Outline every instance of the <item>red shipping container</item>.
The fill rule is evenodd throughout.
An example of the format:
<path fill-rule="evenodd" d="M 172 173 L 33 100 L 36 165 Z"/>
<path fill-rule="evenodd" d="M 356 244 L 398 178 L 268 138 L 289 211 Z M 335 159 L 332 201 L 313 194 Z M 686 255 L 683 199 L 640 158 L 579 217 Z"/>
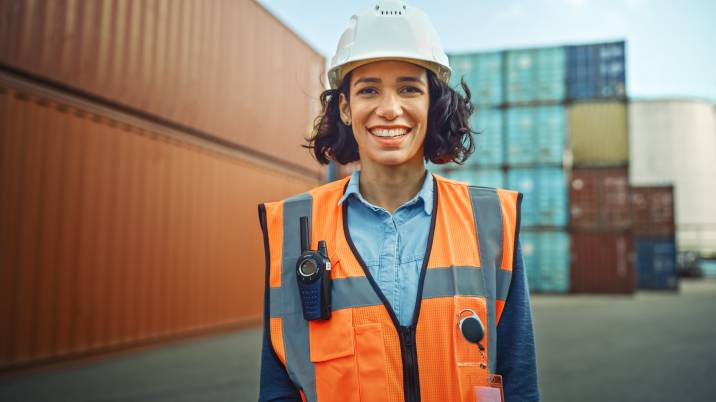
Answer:
<path fill-rule="evenodd" d="M 576 229 L 628 229 L 631 224 L 630 188 L 628 180 L 628 169 L 623 167 L 612 167 L 608 168 L 575 168 L 572 172 L 569 191 L 570 213 L 570 219 L 569 226 Z"/>
<path fill-rule="evenodd" d="M 675 231 L 673 186 L 646 186 L 642 187 L 632 187 L 631 199 L 633 218 L 633 229 L 635 234 L 639 234 L 655 236 L 664 236 L 673 235 Z"/>
<path fill-rule="evenodd" d="M 633 258 L 633 244 L 631 232 L 627 231 L 577 231 L 572 233 L 570 245 L 571 251 L 571 288 L 573 293 L 616 293 L 629 294 L 635 292 L 635 280 Z"/>

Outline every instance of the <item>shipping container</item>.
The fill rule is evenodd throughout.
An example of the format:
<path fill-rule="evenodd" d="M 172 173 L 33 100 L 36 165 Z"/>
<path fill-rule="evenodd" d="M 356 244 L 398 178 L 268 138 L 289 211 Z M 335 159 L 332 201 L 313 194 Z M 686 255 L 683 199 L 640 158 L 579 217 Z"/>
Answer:
<path fill-rule="evenodd" d="M 632 222 L 630 191 L 628 180 L 628 168 L 574 168 L 571 173 L 569 192 L 570 227 L 582 229 L 626 229 L 630 227 Z"/>
<path fill-rule="evenodd" d="M 265 261 L 257 214 L 258 202 L 278 200 L 318 185 L 318 180 L 246 153 L 95 104 L 0 74 L 0 268 L 0 340 L 0 372 L 12 369 L 189 335 L 255 324 L 261 322 Z"/>
<path fill-rule="evenodd" d="M 630 182 L 636 186 L 674 185 L 675 216 L 677 229 L 677 243 L 679 251 L 694 251 L 703 256 L 716 255 L 716 201 L 716 187 L 714 183 L 716 172 L 716 122 L 713 105 L 705 101 L 685 100 L 665 100 L 661 101 L 638 101 L 630 103 L 629 114 L 631 143 L 630 152 L 631 159 Z"/>
<path fill-rule="evenodd" d="M 633 233 L 640 235 L 663 236 L 674 236 L 675 232 L 674 203 L 674 190 L 673 186 L 631 186 L 631 198 L 633 225 Z"/>
<path fill-rule="evenodd" d="M 565 293 L 569 291 L 569 236 L 564 230 L 535 231 L 527 229 L 520 231 L 521 248 L 529 286 L 530 292 L 544 292 Z"/>
<path fill-rule="evenodd" d="M 507 171 L 507 188 L 524 193 L 522 208 L 522 218 L 521 222 L 523 226 L 537 226 L 560 227 L 567 225 L 567 188 L 565 173 L 561 168 L 547 167 L 511 169 Z"/>
<path fill-rule="evenodd" d="M 447 170 L 437 171 L 436 173 L 449 179 L 465 182 L 471 185 L 498 188 L 505 188 L 505 176 L 503 170 L 499 169 L 474 168 L 466 167 L 460 167 Z"/>
<path fill-rule="evenodd" d="M 33 75 L 114 102 L 119 106 L 144 111 L 154 116 L 199 130 L 211 136 L 243 146 L 256 152 L 274 156 L 296 165 L 296 169 L 314 177 L 322 174 L 320 168 L 301 145 L 310 131 L 311 123 L 320 110 L 319 95 L 323 88 L 325 58 L 279 21 L 256 1 L 97 1 L 93 0 L 61 1 L 0 1 L 1 30 L 0 41 L 0 62 L 25 74 Z"/>
<path fill-rule="evenodd" d="M 564 101 L 566 93 L 566 75 L 565 52 L 564 47 L 545 47 L 541 48 L 512 50 L 505 51 L 506 75 L 505 80 L 506 92 L 505 96 L 507 104 L 520 104 L 538 102 L 553 102 L 558 103 Z"/>
<path fill-rule="evenodd" d="M 567 95 L 570 100 L 603 99 L 624 99 L 626 95 L 626 81 L 625 42 L 617 42 L 571 46 L 567 46 L 566 50 L 567 70 Z"/>
<path fill-rule="evenodd" d="M 699 265 L 703 273 L 704 277 L 709 278 L 716 278 L 716 259 L 702 259 Z"/>
<path fill-rule="evenodd" d="M 633 247 L 632 236 L 629 231 L 572 231 L 570 240 L 571 268 L 570 284 L 572 293 L 613 293 L 630 294 L 635 291 L 635 276 L 633 262 Z"/>
<path fill-rule="evenodd" d="M 453 70 L 451 77 L 450 86 L 457 87 L 463 77 L 471 92 L 472 102 L 479 106 L 500 106 L 503 102 L 503 57 L 501 52 L 486 52 L 484 53 L 460 54 L 449 55 L 449 61 L 450 65 Z"/>
<path fill-rule="evenodd" d="M 637 281 L 639 289 L 667 290 L 676 290 L 678 286 L 678 277 L 676 261 L 677 254 L 675 240 L 673 236 L 664 236 L 658 237 L 640 236 L 635 238 L 636 259 L 637 271 Z"/>
<path fill-rule="evenodd" d="M 496 167 L 501 166 L 504 162 L 503 111 L 495 108 L 496 109 L 479 109 L 472 115 L 471 120 L 472 130 L 478 132 L 473 137 L 476 147 L 475 153 L 471 155 L 465 163 L 466 165 L 477 166 Z"/>
<path fill-rule="evenodd" d="M 571 147 L 574 166 L 612 166 L 627 165 L 629 156 L 629 142 L 627 116 L 627 106 L 625 102 L 609 102 L 596 101 L 573 103 L 568 108 L 568 120 L 569 140 Z"/>
<path fill-rule="evenodd" d="M 564 107 L 559 104 L 554 106 L 516 107 L 506 109 L 507 153 L 506 159 L 509 165 L 516 166 L 541 165 L 562 165 L 565 142 L 565 126 Z"/>

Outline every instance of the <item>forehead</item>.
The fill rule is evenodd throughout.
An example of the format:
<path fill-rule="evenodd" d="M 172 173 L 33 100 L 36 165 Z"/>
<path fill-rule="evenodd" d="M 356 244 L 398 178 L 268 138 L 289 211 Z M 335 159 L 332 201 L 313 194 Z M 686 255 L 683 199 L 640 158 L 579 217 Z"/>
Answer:
<path fill-rule="evenodd" d="M 395 60 L 383 60 L 369 63 L 356 68 L 352 73 L 352 81 L 358 78 L 371 77 L 377 78 L 383 81 L 391 81 L 398 77 L 407 76 L 411 76 L 419 78 L 427 83 L 427 74 L 425 68 L 408 62 Z"/>

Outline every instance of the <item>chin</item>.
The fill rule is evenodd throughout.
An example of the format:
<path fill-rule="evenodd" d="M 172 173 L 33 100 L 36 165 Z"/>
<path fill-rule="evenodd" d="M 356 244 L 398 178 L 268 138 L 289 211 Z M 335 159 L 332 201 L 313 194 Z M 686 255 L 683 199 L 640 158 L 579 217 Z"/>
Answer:
<path fill-rule="evenodd" d="M 380 165 L 389 166 L 397 166 L 409 163 L 413 159 L 401 153 L 389 153 L 387 154 L 375 155 L 371 155 L 370 158 L 376 163 Z"/>

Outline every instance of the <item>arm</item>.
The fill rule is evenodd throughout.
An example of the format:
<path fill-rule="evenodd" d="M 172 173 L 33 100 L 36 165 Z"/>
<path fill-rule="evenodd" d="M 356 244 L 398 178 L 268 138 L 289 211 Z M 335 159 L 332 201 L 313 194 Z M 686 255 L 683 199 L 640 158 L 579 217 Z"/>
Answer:
<path fill-rule="evenodd" d="M 263 235 L 264 242 L 266 266 L 265 275 L 264 306 L 264 317 L 263 340 L 261 358 L 259 402 L 301 402 L 300 394 L 291 381 L 285 368 L 274 351 L 270 338 L 270 319 L 269 315 L 270 309 L 269 289 L 270 259 L 269 247 L 267 229 L 265 219 L 265 208 L 262 203 L 259 207 L 259 219 Z"/>
<path fill-rule="evenodd" d="M 516 257 L 514 262 L 512 279 L 508 296 L 497 330 L 497 362 L 496 373 L 503 375 L 505 401 L 539 401 L 535 347 L 529 296 L 524 264 L 521 252 L 521 246 L 518 241 Z"/>
<path fill-rule="evenodd" d="M 283 401 L 300 402 L 301 398 L 298 392 L 288 376 L 285 368 L 276 355 L 271 344 L 269 337 L 269 328 L 267 315 L 265 313 L 265 320 L 262 351 L 261 358 L 260 387 L 259 402 L 281 402 Z"/>

